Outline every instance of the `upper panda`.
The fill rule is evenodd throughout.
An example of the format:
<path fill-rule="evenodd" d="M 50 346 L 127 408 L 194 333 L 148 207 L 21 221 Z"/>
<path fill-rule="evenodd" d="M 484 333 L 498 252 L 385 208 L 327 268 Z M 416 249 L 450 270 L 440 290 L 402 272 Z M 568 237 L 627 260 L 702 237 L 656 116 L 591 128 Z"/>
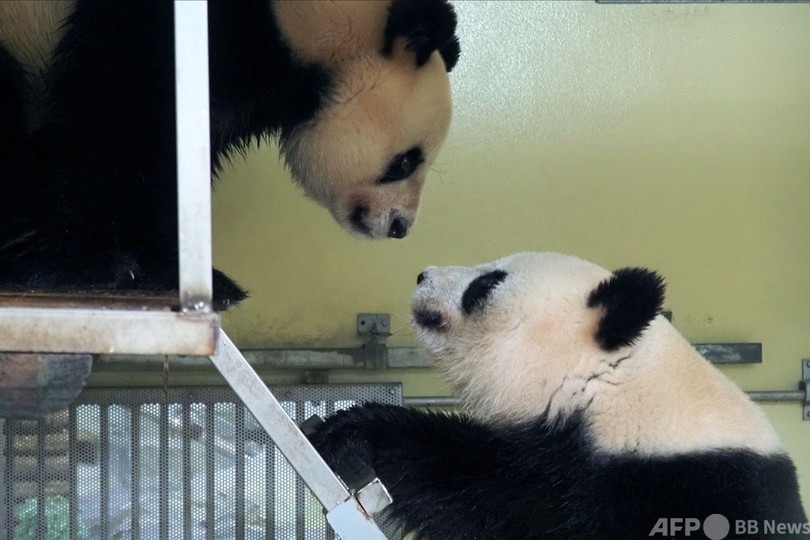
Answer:
<path fill-rule="evenodd" d="M 166 0 L 3 1 L 0 7 L 0 199 L 0 287 L 169 289 L 176 287 L 176 192 L 175 175 L 173 2 Z M 383 2 L 251 0 L 208 0 L 212 174 L 233 153 L 243 153 L 253 141 L 276 136 L 295 181 L 348 231 L 371 238 L 404 238 L 416 218 L 425 177 L 447 135 L 452 110 L 448 75 L 459 55 L 455 13 L 446 0 L 392 0 Z M 214 272 L 215 299 L 222 306 L 245 295 L 229 278 Z"/>
<path fill-rule="evenodd" d="M 647 269 L 627 268 L 612 272 L 574 257 L 551 253 L 522 253 L 472 268 L 431 266 L 419 275 L 413 302 L 413 317 L 419 341 L 436 357 L 437 364 L 464 402 L 468 415 L 448 415 L 370 404 L 340 412 L 325 421 L 312 437 L 315 446 L 339 472 L 354 458 L 370 464 L 393 495 L 390 516 L 421 537 L 435 539 L 630 539 L 679 535 L 660 519 L 689 519 L 689 538 L 765 538 L 764 520 L 789 524 L 794 532 L 810 533 L 800 499 L 794 467 L 762 411 L 693 348 L 660 313 L 664 290 L 662 278 Z M 760 534 L 738 532 L 736 520 L 756 520 Z"/>

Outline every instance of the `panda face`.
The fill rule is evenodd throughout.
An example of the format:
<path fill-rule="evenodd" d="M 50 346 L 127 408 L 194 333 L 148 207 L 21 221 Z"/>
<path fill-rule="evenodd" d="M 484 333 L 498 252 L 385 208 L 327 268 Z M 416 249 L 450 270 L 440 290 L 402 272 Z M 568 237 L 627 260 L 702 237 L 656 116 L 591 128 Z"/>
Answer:
<path fill-rule="evenodd" d="M 553 415 L 564 414 L 582 402 L 576 395 L 578 388 L 568 388 L 568 381 L 584 380 L 600 370 L 600 363 L 621 357 L 621 351 L 606 352 L 597 341 L 596 334 L 602 314 L 600 309 L 587 307 L 589 293 L 612 274 L 608 271 L 577 258 L 551 253 L 522 253 L 471 268 L 453 267 L 430 267 L 420 274 L 412 305 L 413 318 L 418 339 L 437 359 L 437 364 L 477 416 L 493 421 L 529 420 L 544 411 Z"/>
<path fill-rule="evenodd" d="M 285 140 L 282 149 L 293 176 L 308 195 L 330 210 L 337 222 L 350 232 L 372 238 L 403 238 L 416 219 L 426 175 L 447 135 L 451 116 L 451 101 L 448 75 L 439 54 L 435 52 L 427 63 L 417 69 L 410 54 L 401 50 L 388 59 L 371 56 L 356 61 L 344 71 L 330 100 L 313 120 L 299 127 Z"/>
<path fill-rule="evenodd" d="M 282 152 L 293 177 L 309 196 L 328 209 L 339 224 L 352 233 L 371 238 L 404 238 L 416 219 L 426 175 L 447 135 L 452 109 L 448 71 L 453 65 L 446 64 L 436 45 L 427 48 L 432 52 L 416 51 L 406 35 L 395 37 L 386 45 L 386 30 L 394 20 L 394 5 L 388 2 L 277 2 L 272 5 L 284 39 L 300 62 L 322 65 L 334 76 L 333 84 L 320 109 L 310 121 L 298 126 L 282 139 Z M 452 14 L 452 9 L 439 2 L 428 3 L 445 15 Z M 446 38 L 452 38 L 456 22 L 453 15 Z M 425 54 L 425 61 L 417 61 L 417 54 Z M 425 8 L 420 8 L 422 16 L 431 13 Z"/>

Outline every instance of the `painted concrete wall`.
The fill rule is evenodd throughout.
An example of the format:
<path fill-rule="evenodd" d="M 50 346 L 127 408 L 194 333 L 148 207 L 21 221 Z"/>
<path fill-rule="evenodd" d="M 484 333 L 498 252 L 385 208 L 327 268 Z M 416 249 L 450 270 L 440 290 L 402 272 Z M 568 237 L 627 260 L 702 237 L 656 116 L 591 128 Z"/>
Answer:
<path fill-rule="evenodd" d="M 810 5 L 601 5 L 590 2 L 457 2 L 463 53 L 453 77 L 455 116 L 449 139 L 428 182 L 422 212 L 414 232 L 406 240 L 374 243 L 346 236 L 324 211 L 305 199 L 289 181 L 273 146 L 265 146 L 227 169 L 214 195 L 215 263 L 249 289 L 252 297 L 225 317 L 225 328 L 241 347 L 356 345 L 355 313 L 384 311 L 393 315 L 392 345 L 414 345 L 408 318 L 409 297 L 418 271 L 428 264 L 473 264 L 521 250 L 557 250 L 588 258 L 610 268 L 642 264 L 658 270 L 669 280 L 667 307 L 674 311 L 674 324 L 693 342 L 762 342 L 765 348 L 763 364 L 723 369 L 746 390 L 794 390 L 800 375 L 800 359 L 810 356 L 810 30 Z M 798 403 L 765 406 L 799 467 L 806 508 L 810 502 L 810 422 L 802 422 Z M 428 369 L 362 375 L 363 380 L 404 380 L 406 396 L 447 393 L 439 378 Z M 354 372 L 334 374 L 333 381 L 359 379 Z"/>

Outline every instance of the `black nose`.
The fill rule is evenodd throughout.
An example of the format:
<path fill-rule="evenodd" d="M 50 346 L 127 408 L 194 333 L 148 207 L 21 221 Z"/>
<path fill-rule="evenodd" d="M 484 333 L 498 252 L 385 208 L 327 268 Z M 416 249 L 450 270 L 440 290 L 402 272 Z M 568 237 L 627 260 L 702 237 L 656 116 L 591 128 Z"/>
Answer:
<path fill-rule="evenodd" d="M 406 222 L 400 218 L 394 218 L 390 225 L 388 233 L 388 237 L 392 238 L 401 239 L 406 236 L 408 231 Z"/>
<path fill-rule="evenodd" d="M 417 277 L 417 285 L 420 285 L 424 280 L 427 277 L 425 272 L 421 272 Z"/>

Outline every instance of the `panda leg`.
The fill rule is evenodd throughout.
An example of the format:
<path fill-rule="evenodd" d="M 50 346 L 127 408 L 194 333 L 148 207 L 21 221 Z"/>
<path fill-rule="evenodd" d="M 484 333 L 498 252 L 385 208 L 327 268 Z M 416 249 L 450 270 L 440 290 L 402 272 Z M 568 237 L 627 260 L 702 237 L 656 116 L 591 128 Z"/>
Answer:
<path fill-rule="evenodd" d="M 0 223 L 0 288 L 12 290 L 25 289 L 38 289 L 58 291 L 113 289 L 133 288 L 140 274 L 140 266 L 134 257 L 124 251 L 90 242 L 82 242 L 71 235 L 48 231 L 29 221 L 25 215 L 18 214 L 10 219 L 7 213 L 3 218 L 10 221 Z"/>

